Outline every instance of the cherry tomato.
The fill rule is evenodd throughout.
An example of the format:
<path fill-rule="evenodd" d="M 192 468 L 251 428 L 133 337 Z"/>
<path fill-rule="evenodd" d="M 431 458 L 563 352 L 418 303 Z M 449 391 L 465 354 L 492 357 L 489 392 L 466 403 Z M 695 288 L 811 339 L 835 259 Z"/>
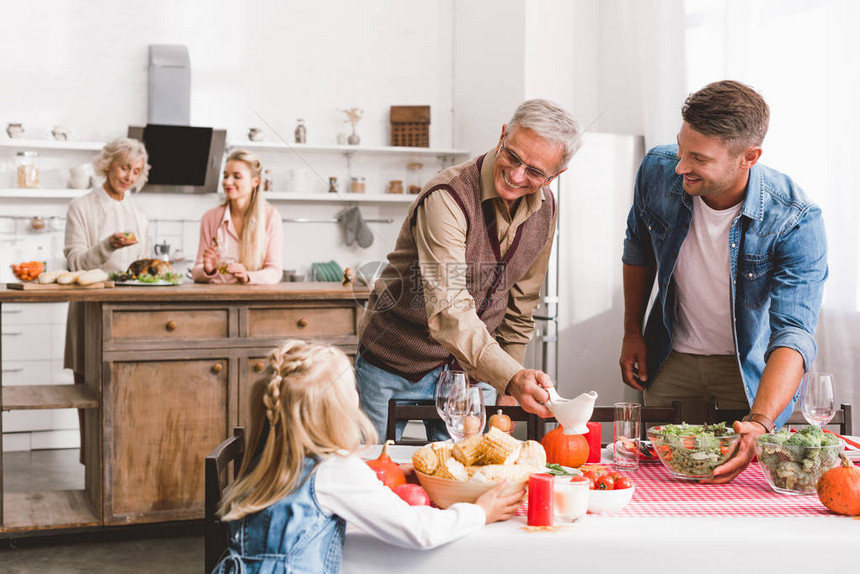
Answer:
<path fill-rule="evenodd" d="M 619 490 L 633 487 L 632 486 L 632 483 L 627 476 L 622 475 L 615 478 L 614 489 Z"/>
<path fill-rule="evenodd" d="M 599 477 L 596 482 L 596 490 L 614 490 L 615 481 L 614 477 L 608 474 L 606 474 Z"/>

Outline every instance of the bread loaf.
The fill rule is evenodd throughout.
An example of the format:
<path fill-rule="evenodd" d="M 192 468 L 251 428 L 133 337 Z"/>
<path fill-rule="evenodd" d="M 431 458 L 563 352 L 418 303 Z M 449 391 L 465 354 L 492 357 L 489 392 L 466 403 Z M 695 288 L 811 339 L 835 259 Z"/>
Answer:
<path fill-rule="evenodd" d="M 57 278 L 65 271 L 52 271 L 50 272 L 44 272 L 38 276 L 38 282 L 41 284 L 50 284 L 56 282 Z"/>
<path fill-rule="evenodd" d="M 71 284 L 75 282 L 78 276 L 83 273 L 79 271 L 67 271 L 61 273 L 56 280 L 57 283 L 66 285 L 67 284 Z"/>
<path fill-rule="evenodd" d="M 88 270 L 77 277 L 77 283 L 83 286 L 89 285 L 101 282 L 107 281 L 109 277 L 107 272 L 101 269 L 94 269 L 92 270 Z"/>

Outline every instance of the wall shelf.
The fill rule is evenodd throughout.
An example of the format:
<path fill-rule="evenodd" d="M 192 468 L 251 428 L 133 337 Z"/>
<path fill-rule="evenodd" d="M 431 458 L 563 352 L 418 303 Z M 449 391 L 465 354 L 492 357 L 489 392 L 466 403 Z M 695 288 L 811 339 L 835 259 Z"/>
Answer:
<path fill-rule="evenodd" d="M 282 142 L 231 141 L 227 143 L 228 150 L 240 148 L 250 150 L 291 150 L 297 153 L 305 152 L 340 153 L 351 155 L 356 153 L 381 155 L 385 154 L 402 155 L 439 156 L 443 157 L 460 156 L 469 156 L 469 151 L 462 149 L 383 146 L 320 145 L 306 144 L 289 144 Z"/>
<path fill-rule="evenodd" d="M 278 192 L 264 192 L 263 197 L 270 201 L 299 202 L 351 203 L 349 202 L 364 203 L 382 203 L 409 204 L 415 199 L 416 195 L 396 194 L 362 194 L 340 193 L 306 193 Z"/>
<path fill-rule="evenodd" d="M 14 139 L 0 139 L 0 148 L 28 149 L 29 150 L 39 149 L 46 150 L 71 151 L 91 151 L 96 152 L 101 150 L 106 142 L 67 140 L 66 141 L 58 140 Z"/>
<path fill-rule="evenodd" d="M 36 200 L 72 199 L 83 196 L 91 190 L 89 189 L 69 189 L 55 188 L 51 189 L 39 188 L 0 188 L 0 198 L 8 198 Z"/>

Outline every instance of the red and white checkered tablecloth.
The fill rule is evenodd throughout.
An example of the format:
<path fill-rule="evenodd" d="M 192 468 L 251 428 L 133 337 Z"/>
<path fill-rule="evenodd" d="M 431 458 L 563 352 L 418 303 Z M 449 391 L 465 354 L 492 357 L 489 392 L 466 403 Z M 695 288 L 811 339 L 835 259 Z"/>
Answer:
<path fill-rule="evenodd" d="M 661 464 L 641 464 L 638 471 L 628 473 L 636 488 L 633 499 L 627 506 L 612 516 L 620 516 L 788 516 L 833 515 L 825 508 L 816 495 L 787 495 L 774 492 L 767 483 L 759 466 L 755 462 L 728 484 L 715 485 L 675 479 Z"/>
<path fill-rule="evenodd" d="M 613 517 L 665 517 L 698 516 L 745 517 L 784 516 L 836 516 L 825 508 L 816 495 L 783 495 L 771 490 L 758 466 L 755 462 L 728 484 L 715 485 L 675 479 L 660 463 L 641 464 L 639 471 L 624 473 L 630 477 L 636 488 L 632 501 L 621 510 L 606 516 Z M 527 516 L 527 503 L 518 510 L 518 515 Z"/>

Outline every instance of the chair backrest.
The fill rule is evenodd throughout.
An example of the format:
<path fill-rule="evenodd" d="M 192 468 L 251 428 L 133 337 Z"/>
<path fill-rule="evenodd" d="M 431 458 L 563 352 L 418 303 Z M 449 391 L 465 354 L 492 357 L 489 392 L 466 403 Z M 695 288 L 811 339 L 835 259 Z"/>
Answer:
<path fill-rule="evenodd" d="M 709 424 L 721 422 L 730 423 L 741 419 L 749 413 L 749 409 L 719 409 L 712 405 L 708 406 L 707 420 Z M 846 435 L 853 435 L 852 406 L 849 404 L 842 403 L 833 418 L 828 425 L 839 425 L 839 434 Z M 788 419 L 786 424 L 797 425 L 807 425 L 808 423 L 800 411 L 795 411 Z"/>
<path fill-rule="evenodd" d="M 225 527 L 218 518 L 217 513 L 218 507 L 221 501 L 223 492 L 229 482 L 226 471 L 229 464 L 233 462 L 233 480 L 237 475 L 243 459 L 245 448 L 244 427 L 234 427 L 233 435 L 222 442 L 205 458 L 204 466 L 205 478 L 205 522 L 204 527 L 205 549 L 205 570 L 207 574 L 211 573 L 221 555 L 227 547 L 227 533 Z"/>
<path fill-rule="evenodd" d="M 678 424 L 682 423 L 681 405 L 681 401 L 673 401 L 671 406 L 645 406 L 641 407 L 640 417 L 643 436 L 649 426 L 659 423 L 663 423 Z M 590 421 L 595 422 L 614 422 L 615 412 L 614 406 L 595 406 Z M 540 419 L 542 424 L 539 425 L 541 438 L 545 434 L 544 429 L 546 424 L 559 422 L 554 418 Z"/>
<path fill-rule="evenodd" d="M 386 440 L 395 440 L 397 422 L 410 420 L 423 421 L 442 421 L 441 417 L 436 409 L 434 400 L 416 400 L 390 399 L 388 406 L 388 415 L 386 433 Z M 493 414 L 500 410 L 514 421 L 526 423 L 526 435 L 528 440 L 537 440 L 538 430 L 538 417 L 524 410 L 518 406 L 499 406 L 487 405 L 486 410 L 488 419 Z M 408 445 L 423 445 L 429 441 L 412 440 L 400 440 L 395 444 Z"/>

